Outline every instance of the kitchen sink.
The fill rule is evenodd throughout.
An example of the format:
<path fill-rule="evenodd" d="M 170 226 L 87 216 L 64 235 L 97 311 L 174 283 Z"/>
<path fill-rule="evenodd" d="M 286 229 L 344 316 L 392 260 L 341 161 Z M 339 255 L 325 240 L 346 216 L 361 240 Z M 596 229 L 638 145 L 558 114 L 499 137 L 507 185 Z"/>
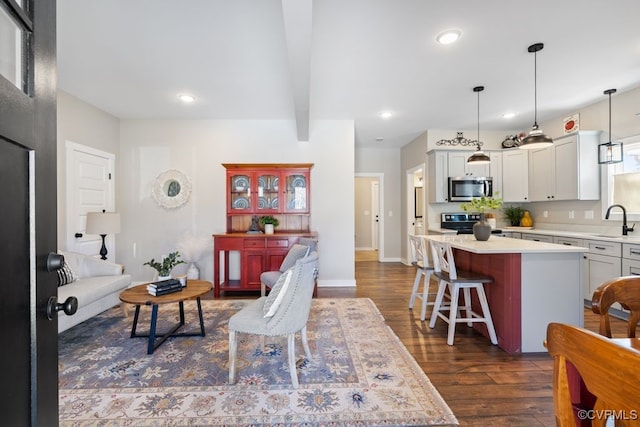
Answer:
<path fill-rule="evenodd" d="M 591 236 L 598 237 L 606 238 L 621 239 L 627 237 L 627 236 L 620 235 L 606 234 L 594 234 Z"/>

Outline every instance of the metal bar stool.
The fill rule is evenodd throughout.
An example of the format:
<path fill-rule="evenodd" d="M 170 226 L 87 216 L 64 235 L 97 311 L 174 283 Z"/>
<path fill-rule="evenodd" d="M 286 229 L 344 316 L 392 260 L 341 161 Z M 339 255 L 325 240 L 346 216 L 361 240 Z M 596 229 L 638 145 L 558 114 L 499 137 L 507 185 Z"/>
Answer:
<path fill-rule="evenodd" d="M 433 310 L 429 324 L 430 328 L 434 328 L 438 317 L 449 323 L 447 345 L 453 345 L 454 341 L 455 327 L 457 323 L 466 323 L 470 327 L 477 322 L 485 323 L 488 330 L 491 341 L 495 346 L 498 342 L 484 289 L 484 284 L 493 282 L 493 278 L 468 271 L 457 271 L 451 247 L 449 243 L 432 240 L 430 242 L 434 267 L 434 275 L 440 280 Z M 476 313 L 471 307 L 471 289 L 475 289 L 480 303 L 482 313 Z M 458 303 L 460 290 L 463 291 L 464 305 L 459 307 Z M 450 300 L 448 304 L 444 300 L 446 287 L 449 287 Z M 466 317 L 461 317 L 462 311 L 466 313 Z"/>
<path fill-rule="evenodd" d="M 427 305 L 432 305 L 435 303 L 428 301 L 430 295 L 434 295 L 435 300 L 435 292 L 429 292 L 430 280 L 431 275 L 434 271 L 433 267 L 429 265 L 429 261 L 426 242 L 423 236 L 409 235 L 409 239 L 411 244 L 412 263 L 416 268 L 416 273 L 413 286 L 409 304 L 409 309 L 413 308 L 416 298 L 418 298 L 422 300 L 420 318 L 423 322 L 426 318 L 426 311 Z M 423 275 L 424 277 L 424 284 L 422 293 L 419 293 L 419 286 Z"/>

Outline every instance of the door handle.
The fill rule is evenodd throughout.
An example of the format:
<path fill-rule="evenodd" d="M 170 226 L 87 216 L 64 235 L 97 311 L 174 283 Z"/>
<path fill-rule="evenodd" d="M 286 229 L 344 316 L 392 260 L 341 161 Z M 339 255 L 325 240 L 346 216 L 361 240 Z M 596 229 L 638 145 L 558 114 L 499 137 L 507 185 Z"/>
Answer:
<path fill-rule="evenodd" d="M 74 234 L 74 237 L 77 238 L 81 238 L 83 237 L 83 233 L 80 233 L 78 232 Z"/>
<path fill-rule="evenodd" d="M 56 253 L 50 252 L 47 256 L 46 264 L 46 268 L 48 272 L 52 272 L 58 270 L 63 267 L 64 263 L 64 256 Z"/>
<path fill-rule="evenodd" d="M 53 320 L 54 316 L 57 312 L 62 310 L 66 315 L 72 315 L 76 313 L 78 306 L 78 301 L 76 297 L 71 296 L 66 299 L 64 303 L 57 303 L 57 296 L 51 296 L 48 301 L 47 306 L 47 317 L 49 320 Z"/>

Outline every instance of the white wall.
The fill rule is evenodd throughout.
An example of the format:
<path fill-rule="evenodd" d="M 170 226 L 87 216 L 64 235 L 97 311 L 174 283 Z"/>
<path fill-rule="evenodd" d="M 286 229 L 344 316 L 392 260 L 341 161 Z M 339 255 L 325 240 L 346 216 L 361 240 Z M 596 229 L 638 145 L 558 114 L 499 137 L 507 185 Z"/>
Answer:
<path fill-rule="evenodd" d="M 384 257 L 383 261 L 400 261 L 401 247 L 400 225 L 402 220 L 401 202 L 403 199 L 401 191 L 400 149 L 369 149 L 356 149 L 355 156 L 355 172 L 366 174 L 382 174 L 381 191 L 384 185 L 384 191 L 381 195 L 381 202 L 384 197 L 384 209 L 381 209 L 380 217 L 384 224 L 384 234 L 380 240 Z"/>
<path fill-rule="evenodd" d="M 152 279 L 154 271 L 142 263 L 175 250 L 176 241 L 186 231 L 207 235 L 226 232 L 226 217 L 225 170 L 221 163 L 314 163 L 311 173 L 311 229 L 319 233 L 320 269 L 319 284 L 323 286 L 355 284 L 353 235 L 354 231 L 354 125 L 352 121 L 312 121 L 310 125 L 310 142 L 297 142 L 294 121 L 208 120 L 122 120 L 120 134 L 121 146 L 119 163 L 121 167 L 117 202 L 123 219 L 122 230 L 117 240 L 118 254 L 135 280 Z M 152 183 L 157 175 L 168 169 L 179 169 L 192 180 L 192 194 L 188 203 L 179 208 L 171 210 L 159 207 L 151 196 Z M 209 255 L 199 263 L 202 278 L 212 280 L 212 257 Z"/>
<path fill-rule="evenodd" d="M 66 217 L 66 157 L 65 152 L 66 140 L 94 148 L 119 156 L 120 124 L 119 119 L 100 110 L 62 91 L 58 91 L 57 96 L 57 177 L 58 183 L 57 187 L 58 213 L 58 248 L 66 249 L 67 234 L 74 233 L 78 230 L 67 230 Z M 119 167 L 116 162 L 115 171 L 118 176 Z M 116 201 L 116 211 L 118 206 Z"/>

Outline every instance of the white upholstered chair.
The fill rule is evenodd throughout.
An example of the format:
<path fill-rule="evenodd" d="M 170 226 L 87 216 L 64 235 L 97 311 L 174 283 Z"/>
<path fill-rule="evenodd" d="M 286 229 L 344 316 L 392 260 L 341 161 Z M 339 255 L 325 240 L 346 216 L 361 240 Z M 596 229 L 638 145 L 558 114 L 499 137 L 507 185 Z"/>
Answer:
<path fill-rule="evenodd" d="M 448 345 L 453 345 L 456 323 L 465 323 L 469 326 L 476 322 L 485 323 L 491 340 L 494 345 L 498 343 L 483 284 L 492 282 L 493 278 L 472 272 L 457 270 L 452 249 L 449 243 L 430 240 L 435 275 L 439 280 L 439 284 L 435 302 L 429 326 L 434 329 L 438 317 L 448 323 Z M 476 290 L 482 313 L 477 313 L 472 309 L 471 288 Z M 463 291 L 464 306 L 458 306 L 460 290 Z M 448 304 L 445 300 L 445 291 L 448 286 L 450 298 Z M 464 318 L 460 316 L 462 310 L 467 314 Z"/>
<path fill-rule="evenodd" d="M 429 262 L 428 249 L 428 245 L 424 237 L 410 234 L 409 237 L 412 259 L 412 263 L 416 268 L 416 272 L 409 304 L 409 309 L 413 309 L 416 298 L 418 298 L 422 301 L 420 318 L 423 322 L 426 318 L 426 309 L 428 305 L 433 305 L 434 301 L 428 302 L 431 295 L 435 301 L 436 292 L 430 292 L 430 280 L 433 269 Z M 424 283 L 422 293 L 419 292 L 420 283 L 423 279 Z"/>
<path fill-rule="evenodd" d="M 268 289 L 270 290 L 274 285 L 283 272 L 293 266 L 296 260 L 309 254 L 317 251 L 317 240 L 310 237 L 301 237 L 290 249 L 284 259 L 279 269 L 275 271 L 268 271 L 261 273 L 260 277 L 261 287 L 261 296 L 265 296 Z"/>
<path fill-rule="evenodd" d="M 229 334 L 229 383 L 233 385 L 236 381 L 237 333 L 253 334 L 263 336 L 286 336 L 288 344 L 288 364 L 293 387 L 297 388 L 299 384 L 296 369 L 295 344 L 295 333 L 300 332 L 302 344 L 307 358 L 312 359 L 307 339 L 306 326 L 311 305 L 317 270 L 318 254 L 314 252 L 308 256 L 298 259 L 293 267 L 282 275 L 271 291 L 268 297 L 261 297 L 247 306 L 231 317 L 228 324 Z"/>

